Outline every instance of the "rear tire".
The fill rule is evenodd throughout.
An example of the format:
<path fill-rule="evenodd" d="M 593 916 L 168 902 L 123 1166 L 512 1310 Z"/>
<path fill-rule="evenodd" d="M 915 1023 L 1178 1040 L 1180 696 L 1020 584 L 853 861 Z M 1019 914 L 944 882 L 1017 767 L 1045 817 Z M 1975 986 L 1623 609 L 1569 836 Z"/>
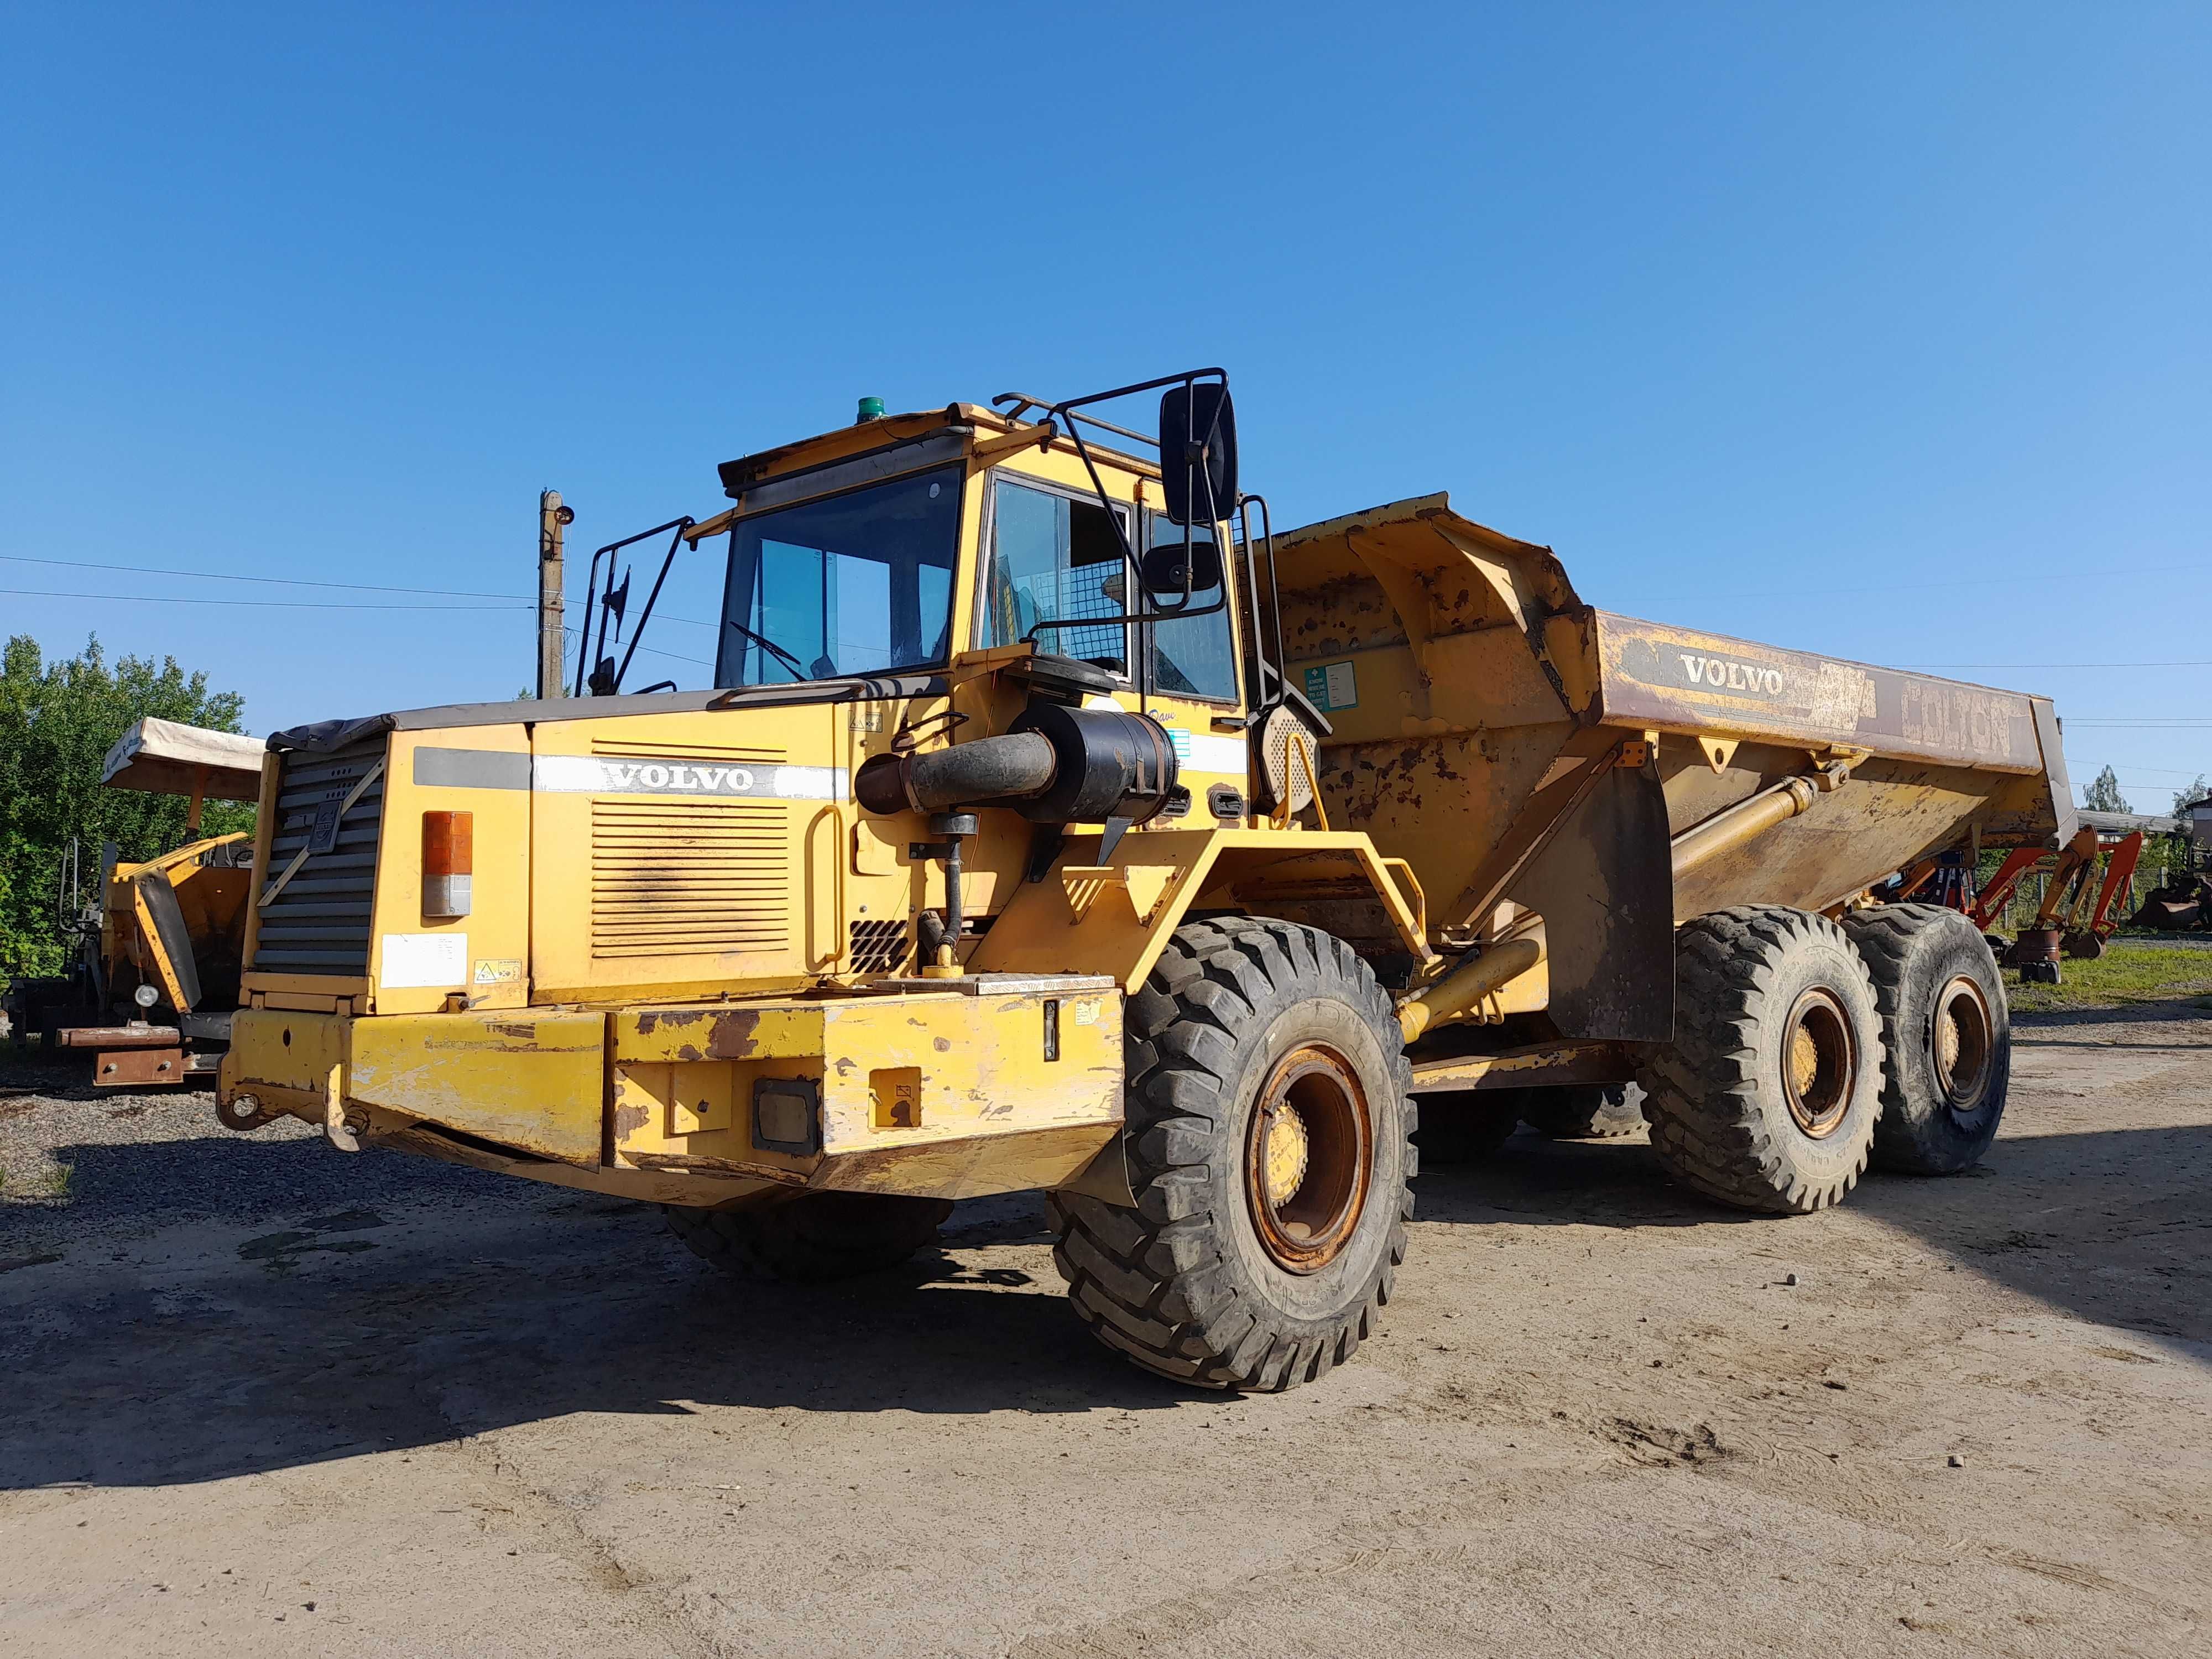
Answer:
<path fill-rule="evenodd" d="M 1645 1127 L 1641 1105 L 1627 1099 L 1628 1085 L 1587 1085 L 1529 1089 L 1520 1115 L 1522 1121 L 1547 1138 L 1564 1139 L 1607 1139 L 1627 1136 Z"/>
<path fill-rule="evenodd" d="M 1879 1112 L 1884 1069 L 1879 1014 L 1869 972 L 1842 927 L 1821 916 L 1782 907 L 1741 907 L 1700 917 L 1677 930 L 1677 1035 L 1639 1071 L 1654 1151 L 1675 1177 L 1707 1196 L 1738 1208 L 1776 1213 L 1808 1213 L 1838 1202 L 1864 1172 Z"/>
<path fill-rule="evenodd" d="M 734 1278 L 818 1284 L 896 1267 L 936 1243 L 939 1226 L 953 1208 L 951 1201 L 904 1195 L 829 1191 L 750 1206 L 714 1210 L 663 1206 L 670 1230 L 696 1255 Z"/>
<path fill-rule="evenodd" d="M 1957 1174 L 1978 1162 L 1998 1132 L 2009 1087 L 2008 1010 L 1999 969 L 1982 936 L 1962 915 L 1942 907 L 1898 904 L 1856 912 L 1843 924 L 1872 976 L 1888 1062 L 1871 1153 L 1875 1168 L 1923 1176 Z"/>
<path fill-rule="evenodd" d="M 1066 1191 L 1049 1196 L 1059 1240 L 1054 1255 L 1077 1311 L 1100 1340 L 1149 1370 L 1204 1387 L 1273 1392 L 1313 1380 L 1350 1357 L 1389 1296 L 1406 1247 L 1415 1121 L 1401 1034 L 1390 1002 L 1363 961 L 1340 939 L 1284 921 L 1231 916 L 1180 927 L 1146 985 L 1128 1003 L 1126 1160 L 1137 1209 Z"/>

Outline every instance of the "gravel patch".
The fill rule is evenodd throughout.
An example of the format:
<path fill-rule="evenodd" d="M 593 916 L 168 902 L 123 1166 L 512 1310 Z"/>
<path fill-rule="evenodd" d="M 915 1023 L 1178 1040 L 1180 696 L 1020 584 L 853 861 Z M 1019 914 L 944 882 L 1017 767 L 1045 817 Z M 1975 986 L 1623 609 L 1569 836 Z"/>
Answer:
<path fill-rule="evenodd" d="M 398 1202 L 445 1201 L 528 1208 L 547 1188 L 418 1157 L 369 1149 L 349 1156 L 331 1149 L 316 1128 L 287 1118 L 244 1135 L 223 1129 L 216 1118 L 212 1091 L 98 1091 L 83 1079 L 88 1066 L 83 1055 L 49 1062 L 35 1055 L 0 1057 L 0 1269 L 29 1257 L 191 1221 L 246 1221 Z"/>

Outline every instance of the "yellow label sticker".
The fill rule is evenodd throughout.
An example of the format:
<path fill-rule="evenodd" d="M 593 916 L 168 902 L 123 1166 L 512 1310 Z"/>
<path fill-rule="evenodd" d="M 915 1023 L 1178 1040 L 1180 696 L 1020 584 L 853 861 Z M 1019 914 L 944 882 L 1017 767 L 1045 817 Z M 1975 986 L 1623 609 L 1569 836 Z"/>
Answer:
<path fill-rule="evenodd" d="M 472 983 L 477 987 L 519 983 L 522 976 L 522 964 L 520 959 L 477 959 L 474 964 Z"/>
<path fill-rule="evenodd" d="M 1074 1001 L 1073 1007 L 1074 1022 L 1079 1025 L 1094 1025 L 1098 1022 L 1102 1010 L 1102 1004 L 1094 999 Z"/>

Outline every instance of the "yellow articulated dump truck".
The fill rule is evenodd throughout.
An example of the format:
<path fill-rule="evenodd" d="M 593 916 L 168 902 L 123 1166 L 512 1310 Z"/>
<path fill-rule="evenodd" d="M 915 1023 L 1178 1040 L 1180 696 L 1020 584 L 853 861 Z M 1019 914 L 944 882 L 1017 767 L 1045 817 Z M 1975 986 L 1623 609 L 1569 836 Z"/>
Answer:
<path fill-rule="evenodd" d="M 816 1279 L 893 1264 L 928 1246 L 954 1199 L 1042 1189 L 1076 1313 L 1107 1343 L 1155 1372 L 1215 1389 L 1280 1389 L 1343 1362 L 1372 1327 L 1405 1254 L 1417 1159 L 1468 1155 L 1522 1118 L 1564 1134 L 1607 1133 L 1634 1080 L 1664 1165 L 1719 1201 L 1784 1214 L 1835 1203 L 1869 1165 L 1938 1173 L 1972 1164 L 1996 1133 L 2008 1072 L 2005 997 L 1984 940 L 1954 911 L 1875 903 L 1869 888 L 1932 849 L 2056 843 L 2072 827 L 2054 717 L 2044 701 L 1632 621 L 1586 606 L 1549 550 L 1486 530 L 1432 495 L 1275 535 L 1262 498 L 1241 491 L 1226 376 L 1205 369 L 1057 404 L 1024 397 L 884 416 L 724 464 L 725 512 L 660 526 L 670 560 L 718 556 L 728 572 L 711 684 L 629 694 L 605 639 L 621 548 L 609 548 L 577 697 L 415 710 L 278 732 L 264 769 L 243 991 L 218 1097 L 231 1127 L 302 1116 L 343 1150 L 368 1143 L 663 1205 L 678 1238 L 732 1273 Z M 1157 436 L 1108 421 L 1115 399 L 1158 397 Z"/>

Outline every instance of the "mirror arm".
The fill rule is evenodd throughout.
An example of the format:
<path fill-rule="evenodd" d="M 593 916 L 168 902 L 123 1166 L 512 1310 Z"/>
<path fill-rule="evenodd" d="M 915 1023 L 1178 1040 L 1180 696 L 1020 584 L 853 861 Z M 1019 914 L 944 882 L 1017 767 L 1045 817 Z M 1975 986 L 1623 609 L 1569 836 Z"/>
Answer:
<path fill-rule="evenodd" d="M 592 554 L 586 584 L 584 613 L 578 631 L 578 659 L 572 695 L 580 698 L 584 695 L 590 652 L 592 611 L 597 599 L 596 594 L 599 580 L 599 561 L 609 550 L 602 548 Z"/>
<path fill-rule="evenodd" d="M 615 556 L 626 548 L 671 530 L 676 532 L 649 599 L 632 633 L 630 647 L 614 680 L 617 687 L 637 647 L 637 640 L 652 612 L 679 540 L 696 522 L 686 515 L 606 545 L 594 551 L 586 585 L 586 612 L 579 635 L 579 659 L 574 696 L 582 696 L 605 649 L 610 599 L 614 592 Z M 604 590 L 594 599 L 590 590 L 598 579 L 599 562 L 603 555 L 609 559 Z M 592 643 L 590 606 L 596 602 L 599 611 L 598 637 Z"/>
<path fill-rule="evenodd" d="M 674 522 L 675 533 L 665 555 L 663 563 L 638 621 L 632 629 L 629 646 L 615 676 L 614 684 L 617 692 L 652 615 L 659 596 L 679 547 L 693 521 L 687 516 Z"/>

